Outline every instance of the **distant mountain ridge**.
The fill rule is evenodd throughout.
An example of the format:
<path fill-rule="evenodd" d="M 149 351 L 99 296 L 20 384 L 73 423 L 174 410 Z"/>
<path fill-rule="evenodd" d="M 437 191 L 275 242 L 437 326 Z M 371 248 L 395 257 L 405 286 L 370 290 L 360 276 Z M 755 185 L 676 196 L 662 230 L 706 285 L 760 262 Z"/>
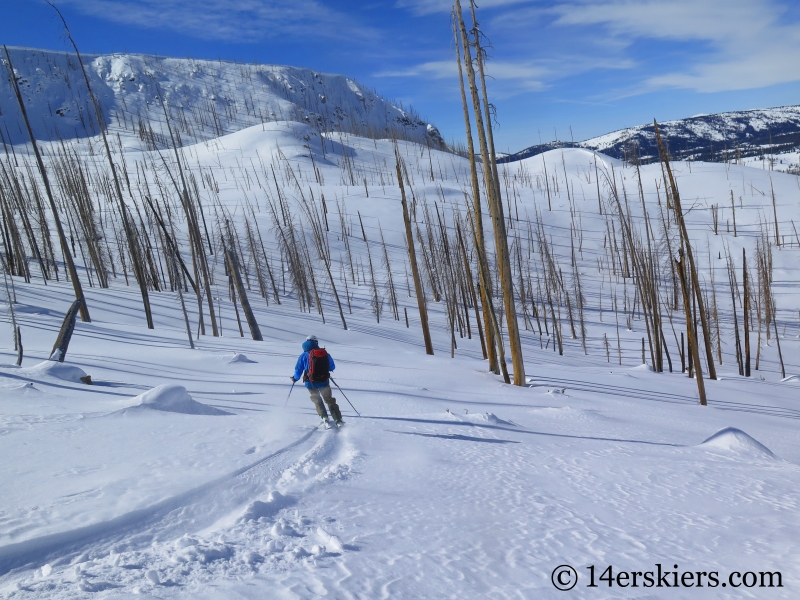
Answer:
<path fill-rule="evenodd" d="M 443 148 L 444 141 L 436 127 L 424 121 L 413 110 L 400 108 L 348 77 L 289 66 L 238 63 L 215 60 L 180 59 L 149 55 L 119 53 L 104 55 L 82 55 L 108 127 L 124 136 L 135 136 L 150 146 L 164 146 L 168 137 L 160 98 L 164 98 L 180 141 L 185 144 L 208 140 L 266 122 L 281 121 L 305 123 L 315 130 L 349 133 L 370 137 L 395 137 Z M 26 48 L 10 48 L 10 55 L 36 137 L 41 140 L 67 139 L 99 134 L 77 58 L 74 54 Z M 10 81 L 4 67 L 0 82 L 0 131 L 3 143 L 24 143 L 28 140 Z"/>
<path fill-rule="evenodd" d="M 800 105 L 693 116 L 689 118 L 659 123 L 659 128 L 672 156 L 679 159 L 708 161 L 715 162 L 765 154 L 780 154 L 792 151 L 800 147 Z M 644 164 L 658 159 L 658 151 L 653 123 L 623 129 L 577 143 L 557 141 L 532 146 L 521 151 L 503 157 L 497 162 L 515 162 L 556 148 L 577 147 L 597 151 L 621 160 L 632 160 L 637 156 Z"/>

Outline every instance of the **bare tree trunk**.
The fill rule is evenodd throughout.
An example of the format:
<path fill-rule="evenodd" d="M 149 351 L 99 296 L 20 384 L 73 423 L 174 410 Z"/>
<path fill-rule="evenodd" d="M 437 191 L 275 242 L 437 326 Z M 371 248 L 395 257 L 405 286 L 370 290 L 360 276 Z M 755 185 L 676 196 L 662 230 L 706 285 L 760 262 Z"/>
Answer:
<path fill-rule="evenodd" d="M 16 366 L 21 366 L 23 359 L 23 346 L 21 337 L 21 327 L 16 326 L 14 332 L 15 343 L 17 354 L 16 363 L 15 361 Z"/>
<path fill-rule="evenodd" d="M 113 161 L 106 134 L 103 117 L 99 105 L 91 87 L 80 53 L 63 16 L 59 10 L 50 0 L 46 0 L 56 11 L 64 26 L 67 36 L 75 50 L 93 107 L 100 132 L 102 137 L 106 155 L 112 174 L 124 228 L 128 242 L 134 270 L 140 289 L 148 328 L 153 330 L 154 326 L 147 287 L 146 276 L 142 267 L 143 263 L 137 240 L 129 221 L 116 168 Z"/>
<path fill-rule="evenodd" d="M 465 64 L 471 91 L 481 153 L 483 170 L 494 233 L 503 299 L 508 327 L 508 334 L 514 372 L 514 385 L 525 386 L 525 372 L 517 320 L 506 231 L 502 204 L 497 194 L 498 188 L 495 179 L 484 127 L 478 89 L 476 82 L 467 35 L 461 12 L 460 0 L 456 0 L 455 5 L 464 51 Z M 482 75 L 482 48 L 477 44 L 476 51 Z"/>
<path fill-rule="evenodd" d="M 471 123 L 463 78 L 458 30 L 458 24 L 454 18 L 454 29 L 462 104 L 464 116 L 470 167 L 473 201 L 473 213 L 475 217 L 476 243 L 479 265 L 479 281 L 482 281 L 483 268 L 481 263 L 485 260 L 485 248 L 480 197 L 480 189 L 478 180 Z M 491 288 L 484 283 L 479 285 L 484 319 L 486 341 L 485 342 L 484 357 L 489 359 L 489 371 L 499 373 L 493 330 L 489 313 L 493 309 L 491 305 Z M 484 336 L 482 332 L 481 336 L 482 344 Z"/>
<path fill-rule="evenodd" d="M 691 280 L 694 294 L 697 300 L 697 304 L 704 336 L 705 347 L 710 379 L 717 380 L 710 338 L 711 334 L 695 264 L 690 240 L 686 226 L 678 189 L 669 164 L 669 159 L 664 148 L 657 123 L 653 121 L 660 151 L 669 179 L 672 192 L 672 197 L 679 226 L 681 232 L 688 261 Z"/>
<path fill-rule="evenodd" d="M 478 306 L 477 294 L 476 294 L 471 271 L 464 244 L 459 222 L 457 222 L 457 231 L 458 239 L 463 261 L 467 283 L 474 307 L 476 321 L 484 359 L 488 358 L 487 347 L 480 318 L 480 314 Z"/>
<path fill-rule="evenodd" d="M 79 311 L 81 303 L 81 299 L 76 299 L 68 310 L 66 314 L 52 350 L 49 360 L 60 362 L 64 362 L 65 358 L 72 335 L 74 331 L 77 315 Z"/>
<path fill-rule="evenodd" d="M 776 307 L 773 300 L 772 312 L 773 316 L 773 324 L 775 332 L 776 343 L 781 370 L 782 379 L 786 379 L 786 373 L 780 345 L 778 328 L 777 327 L 776 311 Z"/>
<path fill-rule="evenodd" d="M 433 355 L 434 353 L 429 328 L 427 310 L 416 257 L 416 252 L 407 204 L 403 181 L 403 176 L 400 165 L 401 159 L 397 148 L 395 145 L 396 168 L 398 183 L 401 193 L 401 199 L 409 256 L 416 293 L 426 352 L 426 354 Z"/>
<path fill-rule="evenodd" d="M 732 258 L 726 252 L 728 267 L 728 272 L 730 287 L 732 302 L 732 310 L 734 329 L 735 356 L 737 362 L 739 375 L 744 376 L 744 365 L 742 353 L 737 313 L 736 308 L 736 291 L 737 285 Z M 757 370 L 758 361 L 756 367 Z"/>
<path fill-rule="evenodd" d="M 185 324 L 189 344 L 191 349 L 195 349 L 194 341 L 193 341 L 190 323 L 183 296 L 183 286 L 181 281 L 178 281 L 176 288 Z M 173 270 L 177 271 L 177 260 L 174 253 L 172 258 Z"/>
<path fill-rule="evenodd" d="M 181 180 L 181 189 L 170 173 L 170 177 L 181 199 L 182 206 L 186 215 L 190 245 L 193 250 L 199 287 L 201 275 L 202 276 L 212 329 L 212 334 L 215 338 L 221 334 L 218 330 L 210 287 L 210 276 L 207 259 L 203 245 L 196 212 L 189 193 L 176 141 L 173 132 L 168 112 L 158 84 L 154 82 L 162 107 L 175 156 Z M 198 301 L 201 326 L 204 334 L 205 328 L 203 322 L 201 293 L 196 289 Z M 206 235 L 208 239 L 209 251 L 212 255 L 210 238 L 206 227 Z M 166 161 L 159 153 L 166 169 L 169 173 Z"/>
<path fill-rule="evenodd" d="M 750 321 L 750 295 L 749 291 L 747 267 L 746 251 L 743 247 L 742 251 L 743 257 L 743 264 L 742 268 L 743 276 L 743 292 L 744 290 L 743 315 L 744 347 L 744 376 L 751 377 L 751 358 L 750 347 L 749 330 L 751 326 Z"/>
<path fill-rule="evenodd" d="M 91 322 L 90 316 L 81 285 L 55 203 L 48 178 L 27 114 L 7 47 L 3 45 L 8 63 L 8 71 L 13 84 L 16 96 L 33 148 L 40 174 L 43 180 L 61 245 L 63 254 L 71 279 L 76 299 L 79 303 L 81 318 L 83 322 Z"/>
<path fill-rule="evenodd" d="M 779 232 L 779 224 L 777 214 L 776 199 L 775 195 L 774 188 L 771 177 L 770 176 L 771 192 L 772 202 L 774 215 L 775 231 L 775 246 L 781 246 Z"/>
<path fill-rule="evenodd" d="M 229 268 L 233 279 L 233 283 L 243 309 L 251 334 L 253 340 L 258 341 L 263 341 L 263 338 L 249 302 L 241 277 L 237 258 L 230 249 L 226 248 L 225 253 Z"/>
<path fill-rule="evenodd" d="M 683 248 L 678 251 L 681 259 L 676 261 L 676 266 L 679 272 L 683 294 L 684 306 L 686 315 L 687 333 L 689 348 L 695 367 L 695 376 L 698 388 L 699 397 L 701 405 L 707 405 L 706 395 L 701 367 L 695 331 L 693 324 L 687 279 L 685 273 L 683 263 Z M 713 362 L 713 355 L 711 359 Z"/>

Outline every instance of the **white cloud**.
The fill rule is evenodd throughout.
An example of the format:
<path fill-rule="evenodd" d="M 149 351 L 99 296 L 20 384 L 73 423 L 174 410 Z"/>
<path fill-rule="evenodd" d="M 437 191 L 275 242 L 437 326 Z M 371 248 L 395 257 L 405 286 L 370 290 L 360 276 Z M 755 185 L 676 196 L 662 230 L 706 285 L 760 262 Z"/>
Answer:
<path fill-rule="evenodd" d="M 376 73 L 375 77 L 419 77 L 421 76 L 433 79 L 448 79 L 457 77 L 457 68 L 455 60 L 451 61 L 434 61 L 422 63 L 411 67 L 397 70 L 389 70 Z"/>
<path fill-rule="evenodd" d="M 426 15 L 443 12 L 448 13 L 452 10 L 453 0 L 397 0 L 396 6 L 410 9 L 414 14 L 421 15 Z M 529 2 L 531 0 L 482 0 L 478 4 L 479 9 L 495 8 Z M 462 9 L 465 13 L 469 12 L 469 0 L 462 0 Z"/>
<path fill-rule="evenodd" d="M 800 23 L 786 22 L 785 7 L 772 0 L 628 0 L 593 0 L 558 4 L 551 9 L 557 17 L 554 25 L 565 27 L 602 25 L 610 35 L 630 43 L 642 39 L 673 41 L 678 44 L 693 44 L 695 59 L 680 71 L 669 72 L 669 67 L 660 69 L 666 72 L 646 78 L 639 91 L 668 87 L 689 89 L 699 92 L 716 92 L 758 88 L 800 80 L 800 62 L 796 58 L 800 52 Z"/>
<path fill-rule="evenodd" d="M 705 93 L 761 88 L 800 80 L 800 23 L 790 17 L 786 0 L 483 0 L 479 4 L 485 31 L 493 38 L 504 62 L 495 64 L 496 76 L 507 81 L 516 80 L 519 92 L 550 87 L 558 80 L 592 71 L 630 69 L 631 76 L 623 91 L 597 90 L 604 96 L 632 95 L 667 88 L 685 89 Z M 452 0 L 397 0 L 398 4 L 419 15 L 450 11 Z M 407 70 L 409 75 L 433 77 L 432 62 Z M 512 65 L 520 71 L 518 75 L 504 70 Z M 468 12 L 468 1 L 462 0 L 463 9 Z M 659 42 L 655 49 L 649 42 Z M 638 65 L 648 70 L 634 70 Z"/>
<path fill-rule="evenodd" d="M 533 63 L 501 61 L 491 61 L 486 64 L 486 75 L 494 81 L 496 91 L 500 97 L 507 97 L 523 91 L 538 91 L 544 88 L 546 84 L 544 80 L 550 76 L 549 69 Z M 434 61 L 422 63 L 405 69 L 385 71 L 376 73 L 375 77 L 399 77 L 422 78 L 438 80 L 450 80 L 455 83 L 458 75 L 455 59 L 448 61 Z"/>
<path fill-rule="evenodd" d="M 612 59 L 602 56 L 594 57 L 575 55 L 536 61 L 524 60 L 490 60 L 485 63 L 486 73 L 492 89 L 491 96 L 501 99 L 512 97 L 521 93 L 542 91 L 551 87 L 559 79 L 596 69 L 617 70 L 629 69 L 637 65 L 634 61 L 627 59 Z M 434 61 L 421 63 L 404 69 L 382 71 L 375 74 L 376 77 L 419 78 L 434 80 L 449 80 L 456 84 L 458 75 L 456 62 L 454 57 L 451 61 Z"/>
<path fill-rule="evenodd" d="M 530 79 L 544 76 L 548 70 L 532 64 L 498 61 L 491 61 L 485 64 L 487 75 L 498 80 L 507 80 Z M 407 77 L 426 76 L 434 79 L 455 78 L 457 74 L 457 63 L 453 61 L 435 61 L 423 63 L 406 69 L 378 73 L 377 76 L 388 77 Z"/>
<path fill-rule="evenodd" d="M 124 24 L 155 29 L 166 29 L 195 37 L 232 42 L 253 42 L 285 34 L 304 35 L 329 38 L 357 38 L 366 39 L 375 36 L 374 32 L 359 26 L 354 20 L 325 6 L 316 0 L 61 0 L 61 4 L 67 4 L 87 15 Z"/>

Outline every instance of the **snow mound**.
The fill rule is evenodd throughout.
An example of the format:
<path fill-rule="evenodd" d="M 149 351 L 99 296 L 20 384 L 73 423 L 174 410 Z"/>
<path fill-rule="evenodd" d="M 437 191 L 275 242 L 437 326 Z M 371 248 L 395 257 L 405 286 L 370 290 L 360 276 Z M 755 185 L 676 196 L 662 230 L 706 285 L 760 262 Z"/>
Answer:
<path fill-rule="evenodd" d="M 55 361 L 47 360 L 31 367 L 27 367 L 19 369 L 19 373 L 31 378 L 36 378 L 49 377 L 75 383 L 82 383 L 81 377 L 87 377 L 87 374 L 80 368 Z"/>
<path fill-rule="evenodd" d="M 331 534 L 321 527 L 318 527 L 316 533 L 318 538 L 323 545 L 322 548 L 323 552 L 328 551 L 339 553 L 344 551 L 344 545 L 339 537 Z"/>
<path fill-rule="evenodd" d="M 256 521 L 262 518 L 269 518 L 273 516 L 282 509 L 294 503 L 293 498 L 284 496 L 276 491 L 272 491 L 265 502 L 257 500 L 249 504 L 240 518 L 240 521 Z"/>
<path fill-rule="evenodd" d="M 255 363 L 258 361 L 251 360 L 245 355 L 241 353 L 235 353 L 233 357 L 230 359 L 229 363 L 233 364 L 234 363 Z"/>
<path fill-rule="evenodd" d="M 286 523 L 284 519 L 281 518 L 274 524 L 270 531 L 270 534 L 275 537 L 285 536 L 292 537 L 300 537 L 300 535 L 291 525 Z"/>
<path fill-rule="evenodd" d="M 7 388 L 4 388 L 4 390 L 12 392 L 26 393 L 40 393 L 40 390 L 33 385 L 32 381 L 27 383 Z"/>
<path fill-rule="evenodd" d="M 800 383 L 800 376 L 796 375 L 791 375 L 787 377 L 786 377 L 781 380 L 781 382 L 790 383 Z"/>
<path fill-rule="evenodd" d="M 754 457 L 766 457 L 775 458 L 775 455 L 765 446 L 740 429 L 729 427 L 719 431 L 704 441 L 699 447 L 710 450 L 731 454 L 746 455 Z"/>
<path fill-rule="evenodd" d="M 184 414 L 201 415 L 230 415 L 231 413 L 200 403 L 194 400 L 183 386 L 172 384 L 164 384 L 156 387 L 134 398 L 138 403 L 130 408 L 137 409 L 147 409 Z"/>
<path fill-rule="evenodd" d="M 517 426 L 515 423 L 498 418 L 495 414 L 488 412 L 484 413 L 466 414 L 461 417 L 461 419 L 478 424 L 489 424 L 507 426 Z"/>

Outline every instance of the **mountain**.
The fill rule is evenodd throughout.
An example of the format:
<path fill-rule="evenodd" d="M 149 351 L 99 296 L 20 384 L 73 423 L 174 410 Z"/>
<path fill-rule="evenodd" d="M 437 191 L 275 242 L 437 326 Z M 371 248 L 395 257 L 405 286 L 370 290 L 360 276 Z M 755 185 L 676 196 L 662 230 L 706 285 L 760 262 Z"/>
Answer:
<path fill-rule="evenodd" d="M 697 116 L 684 119 L 659 123 L 659 128 L 671 154 L 676 158 L 714 162 L 753 156 L 784 154 L 800 147 L 800 105 L 774 108 L 749 110 Z M 554 149 L 574 146 L 600 152 L 620 160 L 630 160 L 636 153 L 642 162 L 651 162 L 659 157 L 654 128 L 651 123 L 620 130 L 573 144 L 569 142 L 557 141 L 532 146 L 521 151 L 502 157 L 498 162 L 514 162 Z"/>
<path fill-rule="evenodd" d="M 384 99 L 350 78 L 296 67 L 175 58 L 132 54 L 82 55 L 91 83 L 109 128 L 123 137 L 132 135 L 155 146 L 165 147 L 164 112 L 159 99 L 164 97 L 183 144 L 208 140 L 271 121 L 292 121 L 309 124 L 317 131 L 337 131 L 369 137 L 393 137 L 444 148 L 444 142 L 436 127 L 424 121 L 411 109 L 404 109 Z M 10 55 L 37 138 L 42 141 L 92 136 L 98 133 L 78 61 L 74 54 L 23 48 L 10 48 Z M 0 129 L 3 143 L 23 143 L 28 141 L 10 82 L 6 75 L 0 79 Z"/>

